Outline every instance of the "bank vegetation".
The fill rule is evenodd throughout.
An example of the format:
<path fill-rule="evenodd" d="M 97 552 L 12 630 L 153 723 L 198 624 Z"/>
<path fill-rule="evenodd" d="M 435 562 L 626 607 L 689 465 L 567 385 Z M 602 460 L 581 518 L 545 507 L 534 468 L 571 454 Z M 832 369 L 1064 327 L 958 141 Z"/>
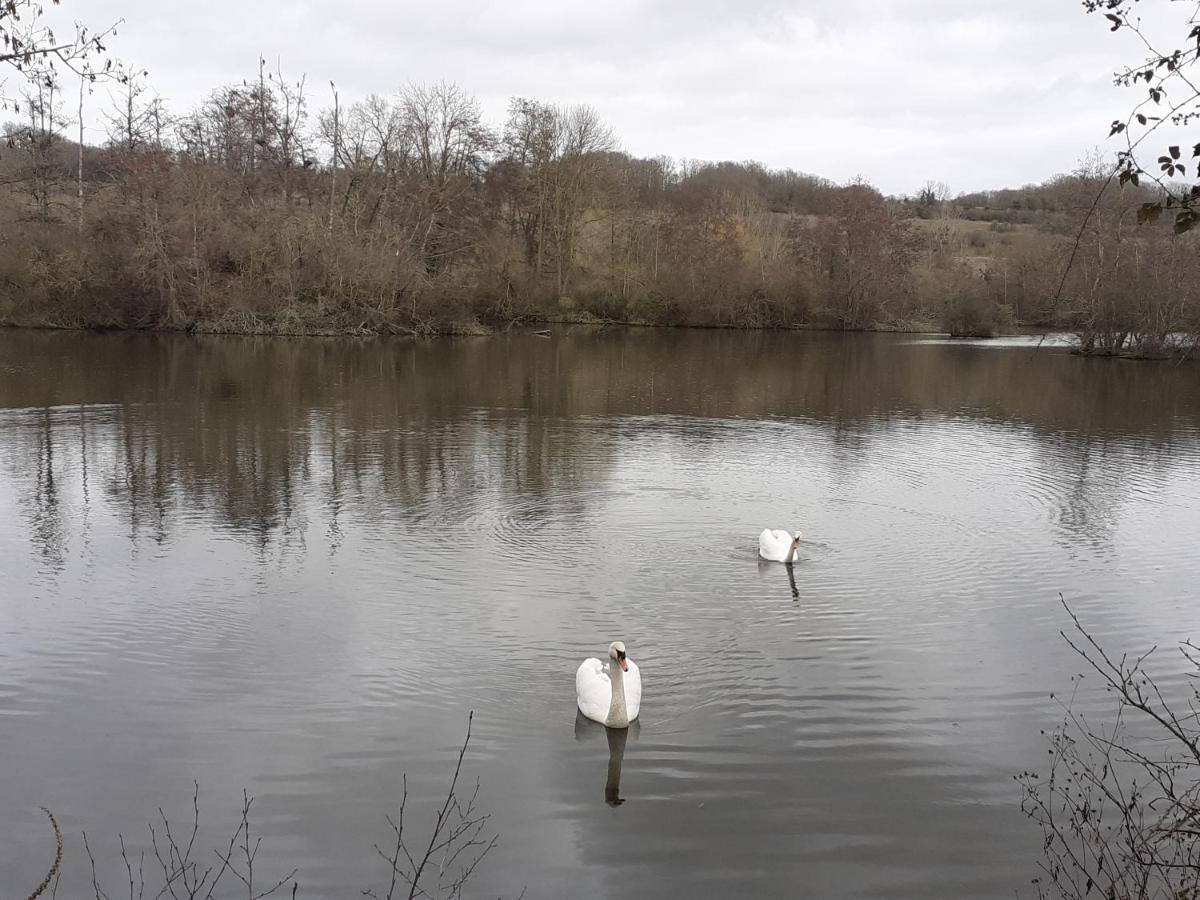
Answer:
<path fill-rule="evenodd" d="M 585 321 L 756 328 L 920 329 L 986 337 L 1021 326 L 1072 329 L 1083 353 L 1122 355 L 1189 353 L 1200 331 L 1197 237 L 1138 217 L 1152 190 L 1114 184 L 1102 161 L 1020 190 L 957 196 L 933 181 L 906 197 L 886 197 L 867 183 L 836 184 L 818 176 L 746 162 L 715 163 L 631 156 L 595 109 L 514 98 L 503 123 L 486 122 L 477 99 L 455 84 L 409 84 L 392 93 L 346 103 L 329 87 L 321 104 L 305 80 L 270 71 L 262 64 L 245 82 L 217 87 L 198 108 L 175 114 L 137 74 L 106 79 L 84 74 L 70 114 L 62 76 L 24 82 L 3 131 L 0 179 L 0 323 L 79 328 L 134 328 L 251 333 L 412 333 L 467 332 L 534 322 Z M 107 139 L 99 146 L 81 144 L 84 104 L 106 105 Z"/>

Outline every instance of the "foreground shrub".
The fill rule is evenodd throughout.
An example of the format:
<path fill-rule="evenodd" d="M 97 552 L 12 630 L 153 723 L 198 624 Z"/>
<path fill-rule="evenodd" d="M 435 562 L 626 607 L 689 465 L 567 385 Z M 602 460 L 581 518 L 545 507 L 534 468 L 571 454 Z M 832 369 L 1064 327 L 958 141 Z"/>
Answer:
<path fill-rule="evenodd" d="M 1075 633 L 1062 636 L 1116 701 L 1115 717 L 1106 726 L 1088 719 L 1067 700 L 1061 727 L 1049 736 L 1048 769 L 1044 775 L 1028 772 L 1017 777 L 1024 790 L 1023 810 L 1040 827 L 1043 837 L 1042 875 L 1034 880 L 1038 897 L 1074 900 L 1090 897 L 1136 900 L 1190 900 L 1200 895 L 1200 683 L 1200 647 L 1186 642 L 1180 648 L 1182 661 L 1192 681 L 1188 696 L 1175 700 L 1146 669 L 1154 649 L 1136 657 L 1111 657 L 1067 607 Z"/>

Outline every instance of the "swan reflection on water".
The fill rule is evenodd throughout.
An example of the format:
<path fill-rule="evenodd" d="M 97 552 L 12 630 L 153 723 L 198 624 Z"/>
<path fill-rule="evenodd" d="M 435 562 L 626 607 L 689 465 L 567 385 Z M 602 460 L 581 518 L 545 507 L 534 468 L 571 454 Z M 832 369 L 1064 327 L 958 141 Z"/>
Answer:
<path fill-rule="evenodd" d="M 786 571 L 791 593 L 793 600 L 798 601 L 800 597 L 795 575 L 795 565 L 791 563 L 786 563 L 781 567 Z M 759 574 L 763 577 L 777 578 L 778 574 L 779 566 L 767 561 L 760 559 L 758 564 Z"/>
<path fill-rule="evenodd" d="M 640 720 L 635 720 L 626 728 L 610 728 L 588 719 L 577 709 L 575 723 L 575 737 L 578 742 L 597 738 L 603 733 L 607 739 L 609 755 L 604 793 L 605 803 L 610 806 L 615 807 L 624 803 L 625 799 L 620 796 L 620 783 L 623 760 L 626 744 L 631 734 L 636 743 L 640 729 Z"/>

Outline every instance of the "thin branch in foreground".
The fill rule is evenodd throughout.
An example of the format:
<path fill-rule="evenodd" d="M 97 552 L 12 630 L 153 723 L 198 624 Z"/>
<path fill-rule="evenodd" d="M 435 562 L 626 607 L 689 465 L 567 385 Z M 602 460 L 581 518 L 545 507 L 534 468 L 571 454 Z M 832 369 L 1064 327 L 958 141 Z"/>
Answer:
<path fill-rule="evenodd" d="M 1042 875 L 1033 880 L 1038 896 L 1080 900 L 1091 895 L 1136 900 L 1190 900 L 1200 895 L 1200 724 L 1198 717 L 1200 661 L 1190 643 L 1180 647 L 1193 682 L 1187 701 L 1170 698 L 1145 668 L 1155 648 L 1136 656 L 1112 656 L 1091 634 L 1064 600 L 1075 634 L 1061 636 L 1116 699 L 1117 709 L 1110 725 L 1095 725 L 1075 707 L 1076 694 L 1063 704 L 1062 726 L 1049 734 L 1049 772 L 1044 778 L 1031 771 L 1016 776 L 1024 791 L 1022 809 L 1043 831 Z M 1184 701 L 1189 714 L 1175 712 Z M 1133 730 L 1136 725 L 1151 726 L 1152 731 Z M 1072 678 L 1077 690 L 1083 675 Z"/>
<path fill-rule="evenodd" d="M 254 885 L 254 862 L 261 844 L 261 837 L 252 839 L 252 828 L 249 814 L 253 799 L 244 788 L 241 818 L 224 854 L 218 850 L 213 850 L 223 864 L 217 875 L 217 880 L 225 871 L 229 871 L 246 886 L 247 900 L 260 900 L 275 893 L 295 876 L 298 870 L 294 868 L 267 889 L 256 892 Z M 244 870 L 238 868 L 239 862 L 235 860 L 235 848 L 241 852 L 240 863 L 244 866 Z M 293 897 L 298 886 L 293 882 Z M 214 878 L 213 887 L 217 884 Z M 212 894 L 211 888 L 208 897 Z"/>
<path fill-rule="evenodd" d="M 148 824 L 151 848 L 159 873 L 148 887 L 145 873 L 146 851 L 140 851 L 135 863 L 123 835 L 118 835 L 121 860 L 125 870 L 129 900 L 166 900 L 211 900 L 230 895 L 225 892 L 217 893 L 222 882 L 230 882 L 229 875 L 240 880 L 245 889 L 246 900 L 261 900 L 277 892 L 294 878 L 298 870 L 294 868 L 269 887 L 263 888 L 256 884 L 255 863 L 262 839 L 253 835 L 250 814 L 253 799 L 244 789 L 241 815 L 223 849 L 212 850 L 220 864 L 207 865 L 194 858 L 200 826 L 199 793 L 198 783 L 194 783 L 190 829 L 179 833 L 161 806 L 158 811 L 158 821 Z M 91 866 L 93 900 L 112 900 L 99 881 L 95 859 L 87 834 L 83 833 L 84 848 Z M 292 882 L 292 897 L 296 896 L 299 884 Z M 28 900 L 36 900 L 36 893 Z"/>
<path fill-rule="evenodd" d="M 467 733 L 459 752 L 445 798 L 436 813 L 428 840 L 414 850 L 410 847 L 405 834 L 405 816 L 408 799 L 407 778 L 402 778 L 403 792 L 397 816 L 386 818 L 395 838 L 386 851 L 376 843 L 375 851 L 389 866 L 389 884 L 383 900 L 393 900 L 404 895 L 409 900 L 440 900 L 460 897 L 466 883 L 483 859 L 497 845 L 498 835 L 489 833 L 490 815 L 479 812 L 476 806 L 480 788 L 478 780 L 469 796 L 459 797 L 458 786 L 464 758 L 470 742 L 473 717 L 473 712 L 469 713 Z M 379 897 L 372 889 L 364 894 L 373 898 Z"/>
<path fill-rule="evenodd" d="M 85 830 L 82 836 L 85 849 L 87 855 L 90 863 L 92 883 L 95 900 L 110 900 L 109 896 L 102 888 L 98 880 L 94 855 L 91 850 Z"/>
<path fill-rule="evenodd" d="M 129 900 L 212 900 L 229 895 L 232 879 L 239 881 L 246 900 L 264 900 L 291 883 L 293 900 L 298 896 L 297 868 L 263 887 L 258 878 L 258 856 L 263 839 L 254 833 L 250 816 L 254 799 L 244 789 L 240 818 L 222 846 L 213 850 L 217 861 L 209 866 L 195 857 L 200 827 L 199 786 L 194 782 L 190 828 L 178 829 L 160 806 L 156 820 L 147 824 L 153 859 L 150 883 L 145 876 L 146 850 L 133 854 L 123 835 L 118 836 Z M 499 836 L 490 829 L 491 815 L 478 810 L 480 787 L 478 779 L 468 793 L 460 784 L 465 757 L 472 737 L 473 712 L 447 788 L 435 811 L 429 834 L 414 843 L 406 830 L 409 799 L 407 776 L 402 777 L 403 791 L 397 816 L 386 818 L 395 838 L 386 851 L 377 843 L 373 849 L 388 863 L 389 882 L 385 896 L 388 900 L 457 900 L 483 860 L 497 844 Z M 54 863 L 40 886 L 26 900 L 36 900 L 57 882 L 63 857 L 63 836 L 55 817 L 47 809 L 58 842 Z M 89 837 L 85 831 L 81 837 L 91 872 L 91 890 L 86 894 L 95 900 L 114 900 L 103 886 Z M 378 899 L 376 891 L 367 889 L 364 895 Z"/>

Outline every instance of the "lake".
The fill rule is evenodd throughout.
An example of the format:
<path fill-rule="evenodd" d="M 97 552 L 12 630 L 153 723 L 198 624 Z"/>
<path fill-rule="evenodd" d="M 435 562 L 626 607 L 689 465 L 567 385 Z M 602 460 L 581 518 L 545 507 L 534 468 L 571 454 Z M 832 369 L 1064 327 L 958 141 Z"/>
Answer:
<path fill-rule="evenodd" d="M 255 872 L 270 883 L 298 865 L 299 897 L 353 897 L 388 884 L 380 856 L 407 778 L 409 829 L 426 836 L 474 711 L 462 778 L 500 840 L 468 883 L 467 896 L 639 898 L 694 897 L 1031 897 L 1041 833 L 1021 815 L 1015 773 L 1041 764 L 1059 692 L 1082 667 L 1058 633 L 1068 622 L 1060 592 L 1106 646 L 1135 651 L 1196 636 L 1196 548 L 1200 535 L 1200 374 L 1193 365 L 1088 360 L 1031 339 L 967 343 L 922 336 L 616 329 L 424 341 L 0 333 L 0 885 L 22 898 L 43 878 L 55 851 L 43 805 L 56 813 L 67 837 L 60 897 L 93 896 L 80 833 L 86 830 L 102 885 L 116 898 L 127 883 L 117 835 L 140 850 L 160 806 L 178 831 L 190 822 L 195 781 L 205 864 L 236 825 L 245 787 L 262 845 Z M 574 670 L 619 637 L 643 670 L 641 721 L 620 741 L 575 719 Z M 801 560 L 793 570 L 755 558 L 761 528 L 803 529 Z M 1110 702 L 1084 690 L 1081 707 L 1102 717 Z"/>

